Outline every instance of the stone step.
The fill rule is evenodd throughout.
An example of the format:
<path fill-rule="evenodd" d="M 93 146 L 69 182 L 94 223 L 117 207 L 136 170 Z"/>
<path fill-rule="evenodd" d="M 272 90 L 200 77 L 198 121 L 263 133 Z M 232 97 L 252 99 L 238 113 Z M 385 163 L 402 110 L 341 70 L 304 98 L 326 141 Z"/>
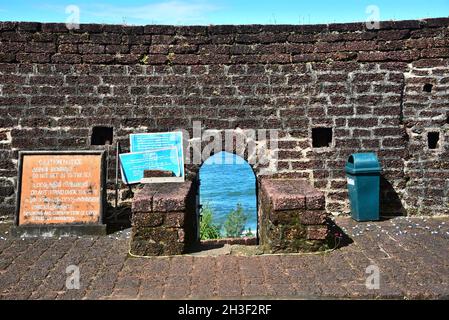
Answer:
<path fill-rule="evenodd" d="M 195 209 L 197 188 L 195 183 L 189 181 L 182 183 L 146 184 L 143 188 L 136 192 L 135 196 L 132 202 L 132 229 L 131 254 L 139 256 L 160 256 L 179 255 L 185 253 L 187 246 L 196 239 L 196 213 Z"/>
<path fill-rule="evenodd" d="M 274 253 L 284 252 L 288 253 L 310 251 L 317 251 L 326 249 L 327 241 L 329 232 L 327 224 L 327 214 L 325 210 L 325 197 L 323 193 L 312 187 L 306 180 L 290 179 L 263 179 L 261 182 L 259 217 L 260 229 L 260 245 L 263 247 L 265 252 Z"/>
<path fill-rule="evenodd" d="M 325 198 L 324 194 L 311 186 L 307 181 L 294 179 L 262 179 L 261 186 L 262 192 L 269 196 L 269 199 L 272 204 L 272 208 L 274 211 L 293 210 L 325 210 Z"/>

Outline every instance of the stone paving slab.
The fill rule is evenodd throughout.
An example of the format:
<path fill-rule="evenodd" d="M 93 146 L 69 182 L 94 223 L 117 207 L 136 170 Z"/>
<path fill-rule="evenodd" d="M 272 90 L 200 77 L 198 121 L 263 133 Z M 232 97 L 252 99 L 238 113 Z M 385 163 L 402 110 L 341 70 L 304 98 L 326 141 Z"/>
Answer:
<path fill-rule="evenodd" d="M 231 255 L 232 250 L 224 250 L 225 255 L 204 256 L 200 254 L 179 257 L 133 258 L 128 256 L 129 231 L 101 237 L 85 237 L 50 239 L 14 239 L 0 232 L 0 299 L 176 299 L 261 298 L 270 299 L 337 298 L 434 299 L 449 298 L 449 217 L 441 218 L 399 218 L 373 223 L 358 223 L 348 218 L 336 218 L 336 222 L 354 242 L 334 251 L 322 254 L 246 256 Z M 67 273 L 66 268 L 71 265 L 79 266 L 80 273 L 80 290 L 70 290 L 66 288 Z M 378 266 L 380 273 L 380 285 L 378 290 L 370 290 L 365 285 L 367 277 L 366 268 L 371 265 Z"/>

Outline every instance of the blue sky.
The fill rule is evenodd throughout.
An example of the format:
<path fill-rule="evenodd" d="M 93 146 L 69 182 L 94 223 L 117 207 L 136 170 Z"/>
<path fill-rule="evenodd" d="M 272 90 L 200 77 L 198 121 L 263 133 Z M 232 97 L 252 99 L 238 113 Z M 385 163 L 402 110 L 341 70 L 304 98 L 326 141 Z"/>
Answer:
<path fill-rule="evenodd" d="M 136 25 L 159 24 L 191 25 L 228 24 L 307 24 L 343 22 L 366 21 L 371 14 L 366 11 L 368 6 L 373 5 L 378 6 L 381 20 L 399 20 L 449 16 L 449 0 L 299 0 L 126 0 L 70 0 L 66 1 L 54 0 L 31 1 L 27 0 L 0 0 L 0 21 L 9 21 L 66 22 L 71 14 L 70 10 L 66 12 L 67 5 L 76 5 L 79 9 L 80 23 L 107 23 Z"/>

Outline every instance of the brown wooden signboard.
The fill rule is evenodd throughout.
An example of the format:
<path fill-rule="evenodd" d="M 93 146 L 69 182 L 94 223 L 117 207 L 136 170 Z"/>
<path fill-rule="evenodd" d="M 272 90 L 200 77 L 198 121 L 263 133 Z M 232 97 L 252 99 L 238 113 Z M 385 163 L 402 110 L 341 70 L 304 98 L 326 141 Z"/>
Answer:
<path fill-rule="evenodd" d="M 75 151 L 71 152 L 49 151 L 38 151 L 36 152 L 19 152 L 18 197 L 17 201 L 16 226 L 46 226 L 102 224 L 102 214 L 105 195 L 104 158 L 104 151 Z"/>

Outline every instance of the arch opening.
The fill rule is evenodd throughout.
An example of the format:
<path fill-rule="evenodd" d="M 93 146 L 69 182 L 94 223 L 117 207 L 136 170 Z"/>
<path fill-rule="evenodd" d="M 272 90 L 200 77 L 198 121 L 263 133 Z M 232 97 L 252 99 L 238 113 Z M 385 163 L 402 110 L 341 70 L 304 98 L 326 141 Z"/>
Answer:
<path fill-rule="evenodd" d="M 212 156 L 205 161 L 200 168 L 199 172 L 200 186 L 199 190 L 200 216 L 200 230 L 199 235 L 201 240 L 229 239 L 248 238 L 256 238 L 258 231 L 257 196 L 256 177 L 251 166 L 242 158 L 235 154 L 223 151 Z"/>

